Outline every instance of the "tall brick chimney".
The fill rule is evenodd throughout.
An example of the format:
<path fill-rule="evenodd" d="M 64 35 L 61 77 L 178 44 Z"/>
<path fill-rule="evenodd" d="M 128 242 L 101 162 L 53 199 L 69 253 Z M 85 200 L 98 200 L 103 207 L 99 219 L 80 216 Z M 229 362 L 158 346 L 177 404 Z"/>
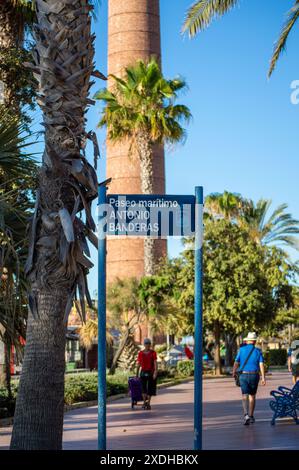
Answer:
<path fill-rule="evenodd" d="M 160 62 L 161 58 L 160 29 L 159 0 L 109 0 L 108 27 L 108 73 L 120 76 L 125 66 L 133 64 L 138 59 L 146 60 L 155 55 Z M 109 188 L 110 193 L 130 193 L 141 194 L 140 164 L 137 156 L 129 156 L 129 143 L 113 144 L 107 141 L 107 177 L 113 177 L 112 183 Z M 144 246 L 143 239 L 109 239 L 107 246 L 107 279 L 108 283 L 112 281 L 117 277 L 123 278 L 128 277 L 141 277 L 144 273 Z M 164 151 L 162 147 L 156 147 L 154 161 L 154 193 L 164 194 L 165 188 Z M 157 259 L 166 254 L 166 240 L 156 240 L 155 245 L 155 255 Z"/>

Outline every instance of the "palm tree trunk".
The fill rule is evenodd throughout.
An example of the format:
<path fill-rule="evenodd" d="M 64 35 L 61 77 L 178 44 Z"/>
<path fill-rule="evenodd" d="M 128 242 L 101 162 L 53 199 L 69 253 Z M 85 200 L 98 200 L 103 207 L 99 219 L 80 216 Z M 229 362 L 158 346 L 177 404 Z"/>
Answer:
<path fill-rule="evenodd" d="M 113 357 L 113 359 L 109 372 L 112 376 L 114 374 L 119 360 L 124 349 L 127 343 L 129 336 L 130 332 L 129 328 L 124 334 L 121 339 L 119 343 L 119 345 L 116 352 Z"/>
<path fill-rule="evenodd" d="M 65 359 L 65 338 L 66 324 L 63 319 L 63 310 L 67 296 L 64 292 L 40 293 L 37 298 L 39 307 L 38 317 L 34 318 L 30 312 L 28 320 L 27 336 L 24 361 L 22 365 L 22 374 L 18 393 L 11 445 L 11 449 L 36 450 L 61 449 L 62 445 L 63 414 L 64 408 L 64 381 Z"/>
<path fill-rule="evenodd" d="M 228 367 L 232 366 L 234 361 L 234 354 L 236 351 L 236 335 L 234 335 L 230 333 L 226 333 L 225 336 L 225 347 L 226 351 L 225 358 L 225 366 Z"/>
<path fill-rule="evenodd" d="M 0 338 L 0 359 L 1 357 L 0 366 L 0 385 L 1 387 L 5 387 L 6 378 L 5 375 L 5 347 L 4 343 L 1 339 L 1 335 Z M 2 336 L 2 338 L 5 332 L 5 328 L 0 324 L 0 331 Z"/>
<path fill-rule="evenodd" d="M 141 189 L 143 194 L 154 194 L 154 182 L 153 159 L 154 156 L 153 149 L 150 139 L 146 132 L 142 133 L 140 132 L 137 136 L 137 144 L 140 161 L 141 177 Z M 155 270 L 155 240 L 151 238 L 144 238 L 144 272 L 145 276 L 150 276 L 154 274 Z M 151 324 L 148 318 L 148 331 L 147 335 L 153 343 L 154 338 L 153 337 Z"/>
<path fill-rule="evenodd" d="M 51 0 L 45 1 L 37 0 L 37 15 L 39 26 L 36 30 L 36 49 L 33 53 L 34 60 L 33 71 L 39 83 L 39 103 L 43 112 L 45 131 L 45 148 L 40 174 L 35 213 L 32 219 L 29 252 L 26 269 L 31 285 L 29 300 L 30 309 L 24 359 L 17 400 L 11 448 L 29 450 L 58 450 L 62 448 L 62 435 L 64 400 L 65 346 L 66 323 L 76 289 L 80 292 L 81 316 L 85 316 L 84 297 L 89 299 L 86 276 L 92 264 L 84 255 L 86 243 L 85 235 L 95 228 L 91 215 L 91 203 L 97 194 L 97 180 L 95 172 L 82 153 L 85 145 L 85 113 L 90 85 L 90 76 L 93 71 L 93 39 L 90 28 L 90 7 L 87 0 Z M 84 208 L 86 212 L 86 224 L 77 218 L 76 213 Z"/>
<path fill-rule="evenodd" d="M 214 358 L 215 366 L 215 374 L 217 375 L 221 375 L 222 371 L 221 363 L 220 346 L 220 336 L 221 332 L 220 329 L 220 325 L 218 321 L 216 321 L 215 324 L 214 328 L 215 344 Z"/>
<path fill-rule="evenodd" d="M 137 136 L 137 144 L 139 157 L 140 161 L 141 179 L 141 189 L 143 194 L 153 194 L 154 190 L 153 156 L 153 148 L 149 137 L 146 132 L 140 132 Z M 144 272 L 147 277 L 154 274 L 155 265 L 154 246 L 154 239 L 148 238 L 144 238 Z"/>
<path fill-rule="evenodd" d="M 0 329 L 2 333 L 3 342 L 0 340 L 2 344 L 0 346 L 3 352 L 3 364 L 0 363 L 0 386 L 5 387 L 8 393 L 9 400 L 12 398 L 11 381 L 10 365 L 11 355 L 11 341 L 9 341 L 8 336 L 5 331 L 5 328 L 0 324 Z"/>
<path fill-rule="evenodd" d="M 9 0 L 2 0 L 0 3 L 0 52 L 16 49 L 22 46 L 24 37 L 24 23 L 21 12 L 16 9 Z M 9 86 L 10 82 L 16 78 L 11 75 L 9 70 L 1 74 L 0 79 L 4 84 L 4 95 L 3 97 L 5 106 L 9 106 L 18 111 L 18 106 L 16 100 L 16 98 L 13 94 Z"/>
<path fill-rule="evenodd" d="M 5 384 L 8 394 L 9 399 L 13 398 L 12 397 L 11 380 L 11 367 L 10 369 L 11 363 L 11 345 L 9 342 L 6 346 L 5 351 Z"/>
<path fill-rule="evenodd" d="M 23 32 L 24 34 L 23 22 L 21 13 L 17 11 L 10 0 L 2 0 L 0 4 L 0 48 L 5 48 L 5 49 L 17 47 L 23 42 Z"/>

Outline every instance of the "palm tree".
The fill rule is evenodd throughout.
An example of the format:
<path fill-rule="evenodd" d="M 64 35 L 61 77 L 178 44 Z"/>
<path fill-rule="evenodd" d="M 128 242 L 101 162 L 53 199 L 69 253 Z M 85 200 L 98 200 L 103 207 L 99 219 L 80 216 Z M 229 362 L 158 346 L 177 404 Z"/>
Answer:
<path fill-rule="evenodd" d="M 92 318 L 88 319 L 87 319 L 80 329 L 79 338 L 80 336 L 80 343 L 86 350 L 90 350 L 92 347 L 98 336 L 98 322 L 96 318 L 92 319 Z"/>
<path fill-rule="evenodd" d="M 218 193 L 213 193 L 207 196 L 205 203 L 205 208 L 208 214 L 216 217 L 221 216 L 226 218 L 230 220 L 238 215 L 239 213 L 242 202 L 241 196 L 238 194 L 225 191 L 222 194 Z"/>
<path fill-rule="evenodd" d="M 87 313 L 87 318 L 80 329 L 79 335 L 80 343 L 85 349 L 90 350 L 95 342 L 97 341 L 98 335 L 98 324 L 97 313 L 96 309 L 91 309 L 87 307 L 86 309 Z M 110 331 L 111 327 L 109 326 L 110 322 L 109 315 L 107 321 L 106 334 L 106 338 L 107 346 L 112 345 L 113 341 L 113 337 Z"/>
<path fill-rule="evenodd" d="M 109 140 L 114 141 L 122 141 L 130 139 L 131 143 L 131 150 L 135 148 L 140 161 L 141 175 L 141 189 L 143 194 L 152 194 L 154 189 L 153 166 L 153 147 L 157 144 L 175 144 L 183 140 L 186 132 L 180 124 L 183 120 L 188 121 L 191 116 L 189 109 L 185 105 L 175 104 L 179 92 L 186 88 L 185 81 L 180 78 L 176 78 L 172 80 L 165 79 L 156 60 L 152 59 L 147 63 L 140 61 L 125 69 L 123 78 L 112 76 L 113 84 L 112 90 L 104 89 L 96 94 L 96 98 L 104 102 L 104 107 L 99 126 L 107 126 Z M 145 275 L 153 275 L 154 267 L 154 240 L 144 239 Z"/>
<path fill-rule="evenodd" d="M 26 26 L 32 24 L 35 15 L 34 2 L 27 0 L 3 0 L 0 5 L 0 48 L 13 48 L 22 46 L 24 38 L 24 30 Z"/>
<path fill-rule="evenodd" d="M 16 88 L 13 83 L 16 79 L 15 72 L 15 64 L 20 55 L 24 55 L 24 36 L 26 28 L 32 25 L 35 15 L 34 3 L 29 0 L 3 0 L 0 4 L 0 52 L 1 62 L 5 62 L 9 61 L 9 64 L 0 70 L 0 78 L 4 85 L 4 105 L 11 108 L 12 113 L 19 112 L 19 103 L 16 96 Z M 24 67 L 19 67 L 19 70 L 24 71 Z M 25 60 L 23 56 L 23 61 Z"/>
<path fill-rule="evenodd" d="M 271 215 L 268 215 L 272 202 L 271 200 L 261 199 L 255 204 L 252 200 L 243 200 L 242 206 L 238 218 L 240 225 L 248 229 L 252 237 L 257 243 L 266 245 L 271 244 L 283 244 L 294 248 L 299 249 L 298 235 L 299 233 L 299 221 L 293 218 L 291 214 L 286 211 L 288 207 L 287 204 L 281 204 L 273 211 Z"/>
<path fill-rule="evenodd" d="M 287 245 L 293 248 L 299 249 L 298 235 L 299 233 L 299 221 L 293 218 L 291 214 L 286 211 L 288 207 L 287 204 L 281 204 L 268 216 L 272 201 L 265 199 L 261 199 L 256 203 L 249 199 L 243 198 L 241 195 L 224 191 L 224 193 L 213 193 L 206 197 L 205 208 L 207 217 L 218 218 L 224 218 L 245 228 L 250 233 L 251 237 L 256 243 L 265 245 L 272 244 L 282 244 Z"/>
<path fill-rule="evenodd" d="M 110 326 L 120 331 L 120 337 L 118 346 L 113 358 L 109 373 L 113 375 L 123 353 L 126 351 L 126 348 L 130 350 L 134 342 L 134 335 L 135 329 L 139 324 L 143 322 L 146 317 L 147 312 L 141 301 L 140 294 L 140 281 L 135 278 L 130 278 L 126 279 L 117 279 L 114 283 L 109 286 L 107 297 L 107 306 L 110 313 Z"/>
<path fill-rule="evenodd" d="M 222 16 L 231 10 L 240 3 L 239 0 L 198 0 L 188 9 L 182 29 L 184 32 L 188 32 L 190 37 L 194 37 L 201 31 L 207 28 L 211 23 L 215 19 Z M 273 54 L 271 60 L 268 75 L 270 77 L 275 68 L 278 60 L 286 45 L 290 33 L 292 29 L 299 17 L 299 0 L 295 0 L 294 5 L 290 11 L 287 19 L 278 40 L 275 45 Z"/>
<path fill-rule="evenodd" d="M 253 240 L 259 244 L 284 244 L 294 248 L 299 249 L 298 237 L 299 231 L 299 221 L 293 218 L 291 214 L 286 211 L 288 207 L 287 204 L 281 204 L 268 216 L 272 201 L 265 199 L 260 199 L 257 203 L 238 194 L 225 191 L 223 194 L 219 193 L 214 193 L 207 196 L 205 203 L 205 209 L 208 217 L 217 218 L 225 218 L 233 223 L 237 223 L 243 228 L 248 230 Z"/>
<path fill-rule="evenodd" d="M 36 181 L 37 167 L 30 155 L 26 154 L 26 148 L 30 143 L 24 133 L 24 125 L 18 123 L 18 119 L 7 113 L 0 114 L 0 340 L 4 343 L 6 353 L 5 376 L 4 381 L 10 395 L 10 352 L 13 345 L 20 354 L 21 348 L 20 337 L 25 337 L 26 299 L 26 281 L 24 273 L 24 266 L 28 249 L 26 231 L 28 218 L 33 207 L 31 193 Z"/>
<path fill-rule="evenodd" d="M 39 176 L 39 182 L 34 213 L 31 223 L 29 250 L 25 271 L 31 284 L 29 295 L 29 310 L 25 352 L 17 400 L 11 444 L 12 449 L 35 450 L 59 450 L 62 446 L 63 413 L 64 409 L 65 337 L 68 316 L 74 297 L 79 294 L 82 317 L 85 313 L 85 299 L 91 304 L 86 277 L 91 265 L 87 239 L 95 240 L 91 232 L 96 228 L 91 213 L 91 202 L 97 195 L 97 177 L 94 169 L 87 160 L 84 153 L 86 139 L 94 135 L 85 132 L 86 108 L 90 103 L 88 95 L 91 84 L 90 79 L 92 74 L 98 75 L 93 66 L 94 49 L 90 14 L 92 7 L 87 0 L 36 0 L 38 26 L 34 32 L 36 45 L 31 66 L 39 87 L 39 104 L 42 110 L 45 130 L 45 146 Z M 84 221 L 76 215 L 85 209 Z"/>

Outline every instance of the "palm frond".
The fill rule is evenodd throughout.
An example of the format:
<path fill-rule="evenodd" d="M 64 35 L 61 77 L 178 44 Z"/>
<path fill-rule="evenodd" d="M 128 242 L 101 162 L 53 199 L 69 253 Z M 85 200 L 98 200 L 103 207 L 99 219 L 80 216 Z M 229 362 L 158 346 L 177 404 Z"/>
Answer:
<path fill-rule="evenodd" d="M 211 23 L 215 18 L 222 16 L 229 11 L 238 4 L 239 0 L 199 0 L 192 5 L 187 12 L 182 29 L 183 34 L 187 32 L 191 38 L 195 37 L 199 31 L 206 29 Z"/>
<path fill-rule="evenodd" d="M 280 244 L 288 245 L 298 250 L 298 237 L 295 236 L 299 233 L 299 221 L 293 218 L 291 214 L 287 212 L 288 204 L 280 204 L 268 217 L 268 213 L 271 205 L 271 200 L 260 199 L 255 205 L 253 201 L 244 200 L 239 220 L 240 220 L 241 225 L 248 229 L 255 240 L 265 245 L 272 244 Z"/>
<path fill-rule="evenodd" d="M 280 36 L 274 47 L 274 51 L 271 60 L 268 75 L 269 78 L 271 76 L 276 66 L 278 60 L 280 56 L 285 49 L 288 38 L 290 33 L 292 29 L 299 17 L 299 0 L 296 1 L 293 7 L 290 11 L 286 22 L 283 28 Z"/>

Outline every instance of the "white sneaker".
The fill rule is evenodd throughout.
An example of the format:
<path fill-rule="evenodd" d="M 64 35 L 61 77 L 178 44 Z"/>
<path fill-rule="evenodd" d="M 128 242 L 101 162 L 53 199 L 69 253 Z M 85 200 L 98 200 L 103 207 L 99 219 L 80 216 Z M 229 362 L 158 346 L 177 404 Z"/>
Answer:
<path fill-rule="evenodd" d="M 243 424 L 247 426 L 250 425 L 250 420 L 251 422 L 249 415 L 247 414 L 245 415 L 244 416 L 244 422 Z"/>

